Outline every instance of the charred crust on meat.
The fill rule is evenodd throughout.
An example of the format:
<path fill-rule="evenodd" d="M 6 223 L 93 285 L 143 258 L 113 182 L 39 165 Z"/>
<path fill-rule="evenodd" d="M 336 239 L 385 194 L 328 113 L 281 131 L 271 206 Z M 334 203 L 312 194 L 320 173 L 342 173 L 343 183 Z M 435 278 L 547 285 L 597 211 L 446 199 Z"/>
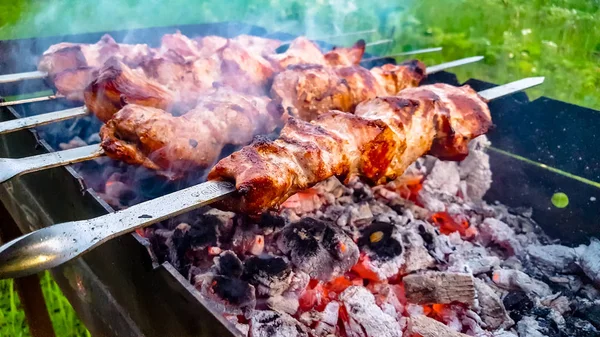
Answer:
<path fill-rule="evenodd" d="M 398 256 L 402 253 L 402 244 L 392 237 L 394 230 L 394 225 L 382 222 L 375 222 L 363 230 L 361 237 L 358 241 L 358 245 L 361 247 L 366 247 L 373 253 L 371 258 L 375 260 L 386 261 Z"/>

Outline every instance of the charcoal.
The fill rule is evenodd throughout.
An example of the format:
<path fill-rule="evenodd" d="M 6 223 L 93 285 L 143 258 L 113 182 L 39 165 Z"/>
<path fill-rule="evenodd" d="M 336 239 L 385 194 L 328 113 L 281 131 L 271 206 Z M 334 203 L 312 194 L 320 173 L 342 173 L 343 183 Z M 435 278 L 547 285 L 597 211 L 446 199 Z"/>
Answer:
<path fill-rule="evenodd" d="M 383 312 L 380 307 L 376 305 L 374 295 L 366 289 L 362 287 L 353 286 L 348 288 L 341 294 L 339 298 L 348 314 L 349 319 L 346 330 L 348 335 L 351 335 L 350 331 L 357 333 L 363 333 L 367 336 L 390 337 L 402 337 L 402 332 L 399 323 L 393 318 Z"/>
<path fill-rule="evenodd" d="M 402 245 L 404 248 L 404 252 L 403 256 L 404 260 L 404 264 L 401 269 L 403 274 L 406 274 L 424 270 L 434 268 L 436 264 L 436 260 L 431 256 L 421 235 L 417 234 L 417 231 L 414 230 L 415 226 L 421 227 L 423 226 L 414 221 L 409 228 L 401 232 L 402 241 Z"/>
<path fill-rule="evenodd" d="M 487 217 L 479 227 L 479 230 L 482 242 L 486 245 L 495 244 L 503 248 L 509 255 L 518 255 L 521 253 L 522 249 L 521 243 L 516 239 L 514 231 L 505 223 L 499 220 Z"/>
<path fill-rule="evenodd" d="M 371 260 L 386 262 L 402 254 L 402 245 L 393 236 L 396 227 L 392 225 L 393 224 L 376 222 L 363 230 L 361 237 L 358 241 L 359 247 L 364 251 L 366 251 Z"/>
<path fill-rule="evenodd" d="M 492 173 L 490 167 L 489 156 L 484 150 L 491 145 L 486 136 L 483 135 L 472 140 L 469 144 L 469 154 L 463 161 L 459 163 L 459 176 L 466 186 L 464 195 L 470 200 L 481 200 L 491 186 L 492 180 Z"/>
<path fill-rule="evenodd" d="M 298 310 L 299 306 L 299 300 L 296 295 L 286 296 L 279 295 L 275 295 L 269 297 L 266 302 L 268 308 L 272 310 L 280 312 L 284 312 L 291 315 L 295 314 Z"/>
<path fill-rule="evenodd" d="M 340 304 L 336 301 L 332 301 L 328 303 L 322 313 L 321 313 L 319 321 L 314 329 L 315 335 L 322 337 L 335 333 L 339 315 Z"/>
<path fill-rule="evenodd" d="M 308 337 L 309 335 L 307 329 L 299 322 L 288 314 L 274 311 L 255 311 L 250 321 L 250 330 L 249 337 Z"/>
<path fill-rule="evenodd" d="M 595 327 L 600 330 L 600 302 L 595 302 L 597 303 L 592 303 L 583 305 L 574 312 L 574 316 L 585 320 L 591 323 Z"/>
<path fill-rule="evenodd" d="M 196 288 L 200 287 L 200 293 L 211 301 L 220 311 L 235 314 L 245 313 L 253 310 L 256 304 L 255 291 L 254 287 L 248 283 L 238 279 L 219 275 L 203 275 L 196 278 Z"/>
<path fill-rule="evenodd" d="M 358 260 L 359 251 L 355 242 L 339 229 L 328 223 L 312 218 L 303 218 L 303 219 L 284 228 L 277 242 L 279 249 L 284 253 L 290 257 L 292 264 L 300 270 L 309 274 L 312 278 L 326 281 L 349 270 Z"/>
<path fill-rule="evenodd" d="M 600 240 L 593 238 L 590 243 L 590 244 L 583 252 L 580 257 L 579 263 L 583 271 L 588 278 L 593 282 L 596 287 L 600 288 Z"/>
<path fill-rule="evenodd" d="M 287 219 L 284 217 L 274 213 L 270 212 L 266 212 L 261 215 L 260 221 L 259 219 L 258 223 L 260 228 L 266 231 L 275 231 L 280 229 L 284 227 L 287 223 Z"/>
<path fill-rule="evenodd" d="M 470 274 L 466 274 L 442 272 L 426 272 L 428 273 L 407 275 L 403 279 L 407 300 L 412 303 L 423 304 L 448 304 L 454 302 L 459 302 L 469 305 L 473 304 L 475 297 L 475 290 L 473 278 Z"/>
<path fill-rule="evenodd" d="M 461 333 L 451 329 L 447 326 L 433 319 L 423 315 L 415 315 L 410 317 L 407 332 L 409 336 L 432 337 L 438 337 L 442 336 L 447 337 L 468 337 L 468 335 Z"/>
<path fill-rule="evenodd" d="M 549 272 L 550 273 L 566 273 L 575 272 L 578 268 L 576 264 L 578 255 L 575 249 L 560 245 L 531 245 L 526 249 L 529 256 L 536 266 Z"/>
<path fill-rule="evenodd" d="M 493 290 L 482 280 L 475 278 L 474 283 L 477 295 L 479 311 L 481 317 L 489 329 L 507 328 L 513 325 L 514 321 L 510 318 L 502 301 Z"/>
<path fill-rule="evenodd" d="M 507 290 L 514 290 L 518 289 L 540 296 L 546 296 L 551 294 L 551 289 L 547 284 L 532 278 L 523 272 L 512 269 L 499 269 L 493 272 L 493 280 L 495 284 Z"/>
<path fill-rule="evenodd" d="M 586 320 L 575 317 L 567 317 L 565 320 L 565 326 L 562 332 L 564 336 L 590 337 L 596 337 L 600 336 L 600 328 L 596 326 Z"/>
<path fill-rule="evenodd" d="M 242 263 L 235 253 L 231 251 L 223 251 L 219 256 L 214 259 L 217 274 L 230 277 L 237 278 L 241 276 L 243 271 L 243 267 Z"/>
<path fill-rule="evenodd" d="M 517 330 L 520 337 L 547 337 L 547 335 L 544 328 L 540 326 L 538 322 L 534 318 L 529 316 L 524 316 L 517 324 Z"/>
<path fill-rule="evenodd" d="M 503 299 L 503 303 L 505 307 L 509 312 L 510 317 L 515 321 L 519 321 L 523 315 L 527 314 L 531 311 L 534 306 L 533 301 L 529 297 L 526 292 L 518 290 L 509 292 Z"/>
<path fill-rule="evenodd" d="M 282 294 L 287 288 L 291 282 L 292 272 L 291 268 L 289 265 L 283 258 L 274 256 L 264 255 L 266 256 L 253 256 L 247 259 L 244 263 L 243 274 L 241 278 L 246 281 L 255 286 L 259 294 L 273 296 Z"/>

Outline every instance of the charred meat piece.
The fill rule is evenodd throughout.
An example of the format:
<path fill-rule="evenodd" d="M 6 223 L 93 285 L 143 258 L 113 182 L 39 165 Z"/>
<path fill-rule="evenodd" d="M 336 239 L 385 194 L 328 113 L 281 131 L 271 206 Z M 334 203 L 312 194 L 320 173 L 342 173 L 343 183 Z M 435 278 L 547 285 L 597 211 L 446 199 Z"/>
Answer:
<path fill-rule="evenodd" d="M 223 88 L 220 88 L 201 98 L 196 107 L 183 115 L 176 117 L 160 109 L 131 104 L 127 105 L 103 126 L 100 132 L 101 145 L 109 157 L 133 164 L 142 165 L 151 169 L 158 170 L 167 177 L 175 178 L 180 176 L 191 169 L 210 167 L 218 158 L 224 146 L 228 144 L 239 145 L 249 143 L 254 135 L 272 131 L 275 122 L 266 111 L 267 97 L 245 96 Z"/>
<path fill-rule="evenodd" d="M 253 256 L 244 261 L 244 270 L 241 278 L 256 287 L 259 294 L 273 296 L 282 294 L 289 286 L 291 281 L 292 273 L 291 267 L 289 265 L 283 258 L 274 256 L 266 255 L 268 256 Z"/>
<path fill-rule="evenodd" d="M 102 122 L 107 122 L 113 115 L 127 104 L 135 104 L 143 106 L 166 110 L 171 108 L 176 103 L 176 95 L 172 92 L 160 84 L 148 78 L 141 72 L 137 70 L 133 70 L 115 58 L 111 58 L 98 71 L 98 75 L 85 90 L 84 95 L 86 105 Z"/>
<path fill-rule="evenodd" d="M 289 116 L 299 117 L 305 121 L 309 121 L 330 110 L 338 110 L 346 112 L 353 112 L 358 104 L 366 100 L 381 96 L 395 95 L 405 88 L 418 86 L 425 77 L 425 65 L 417 60 L 398 65 L 390 64 L 368 70 L 357 65 L 341 67 L 330 67 L 319 65 L 295 65 L 275 76 L 271 90 L 273 101 L 271 109 L 283 113 L 284 121 Z"/>
<path fill-rule="evenodd" d="M 279 249 L 290 257 L 292 263 L 300 270 L 309 274 L 312 279 L 317 279 L 327 281 L 346 272 L 358 261 L 359 251 L 354 241 L 339 229 L 325 222 L 311 218 L 304 218 L 298 222 L 287 226 L 282 232 L 277 242 Z"/>
<path fill-rule="evenodd" d="M 486 102 L 468 86 L 459 87 L 443 84 L 406 89 L 396 96 L 382 97 L 366 101 L 357 106 L 355 115 L 333 112 L 323 115 L 309 124 L 292 118 L 283 128 L 277 141 L 260 140 L 221 160 L 209 173 L 209 179 L 218 179 L 234 182 L 238 190 L 237 194 L 218 203 L 217 207 L 254 214 L 276 207 L 292 195 L 332 176 L 344 179 L 359 175 L 374 184 L 382 184 L 399 176 L 419 157 L 428 153 L 443 159 L 462 160 L 468 153 L 468 141 L 488 131 L 491 124 L 491 117 Z"/>

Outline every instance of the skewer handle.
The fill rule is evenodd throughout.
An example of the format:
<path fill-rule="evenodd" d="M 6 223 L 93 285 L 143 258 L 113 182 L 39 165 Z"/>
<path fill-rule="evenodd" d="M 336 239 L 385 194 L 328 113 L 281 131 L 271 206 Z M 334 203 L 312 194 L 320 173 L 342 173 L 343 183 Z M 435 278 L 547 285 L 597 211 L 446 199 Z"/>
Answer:
<path fill-rule="evenodd" d="M 86 115 L 88 112 L 85 107 L 78 107 L 69 109 L 57 111 L 13 120 L 0 123 L 0 134 L 8 133 L 43 125 L 68 119 Z"/>
<path fill-rule="evenodd" d="M 35 156 L 15 159 L 11 158 L 0 158 L 0 184 L 16 176 L 37 171 L 84 161 L 102 156 L 104 153 L 101 147 L 96 144 L 67 150 L 48 153 Z"/>
<path fill-rule="evenodd" d="M 0 247 L 0 279 L 21 277 L 33 274 L 59 265 L 79 256 L 84 253 L 115 237 L 131 232 L 139 228 L 150 225 L 168 218 L 200 207 L 218 200 L 235 191 L 235 186 L 229 182 L 210 181 L 133 206 L 127 209 L 88 220 L 68 222 L 47 227 L 18 238 Z"/>
<path fill-rule="evenodd" d="M 45 78 L 49 75 L 45 72 L 37 71 L 33 71 L 31 72 L 27 72 L 12 74 L 4 75 L 0 75 L 0 84 L 16 82 L 25 80 Z"/>

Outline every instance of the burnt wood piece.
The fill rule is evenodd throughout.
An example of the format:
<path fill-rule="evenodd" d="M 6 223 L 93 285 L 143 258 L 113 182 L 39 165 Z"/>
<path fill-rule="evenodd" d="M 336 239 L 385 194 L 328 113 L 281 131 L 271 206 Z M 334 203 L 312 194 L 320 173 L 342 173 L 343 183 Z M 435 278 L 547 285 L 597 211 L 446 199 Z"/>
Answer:
<path fill-rule="evenodd" d="M 453 302 L 457 302 L 469 305 L 474 304 L 475 294 L 475 288 L 473 278 L 470 274 L 466 274 L 446 272 L 429 272 L 422 274 L 414 274 L 406 276 L 403 279 L 408 302 L 419 304 L 449 304 Z"/>
<path fill-rule="evenodd" d="M 42 292 L 38 275 L 33 275 L 25 277 L 13 279 L 22 305 L 25 312 L 26 321 L 28 322 L 29 330 L 32 337 L 54 337 L 55 335 L 46 304 Z M 4 206 L 0 203 L 0 239 L 0 243 L 4 242 L 8 242 L 22 235 L 16 224 Z"/>
<path fill-rule="evenodd" d="M 480 316 L 487 325 L 487 329 L 507 328 L 514 325 L 514 321 L 510 318 L 502 301 L 491 287 L 490 287 L 483 281 L 475 277 L 475 290 L 476 288 Z"/>
<path fill-rule="evenodd" d="M 415 316 L 411 316 L 408 321 L 407 336 L 414 337 L 414 336 L 427 337 L 467 337 L 468 335 L 461 333 L 455 331 L 450 328 L 444 324 L 426 316 L 422 315 L 417 315 Z"/>

